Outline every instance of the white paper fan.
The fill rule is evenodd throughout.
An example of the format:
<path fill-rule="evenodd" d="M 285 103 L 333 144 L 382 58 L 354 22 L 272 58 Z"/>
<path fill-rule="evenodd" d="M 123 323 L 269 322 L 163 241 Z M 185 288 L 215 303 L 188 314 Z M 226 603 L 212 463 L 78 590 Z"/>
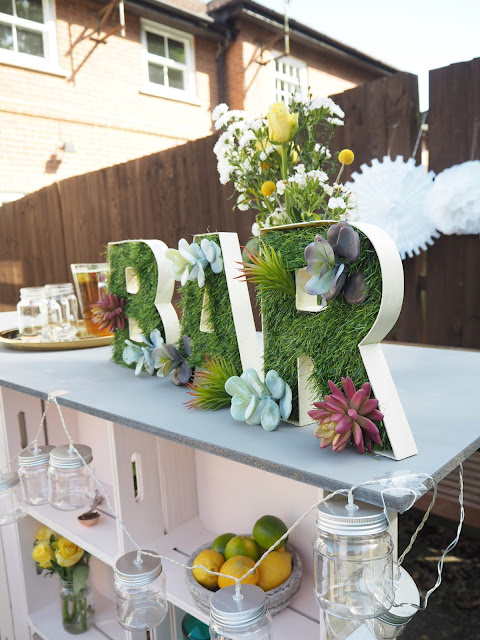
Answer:
<path fill-rule="evenodd" d="M 433 223 L 438 230 L 445 234 L 480 234 L 480 160 L 464 162 L 446 169 L 437 175 L 427 201 L 427 210 Z"/>
<path fill-rule="evenodd" d="M 427 214 L 426 200 L 432 189 L 434 174 L 431 170 L 427 174 L 422 166 L 416 166 L 414 159 L 410 158 L 405 162 L 402 156 L 397 156 L 393 162 L 389 156 L 385 156 L 382 161 L 373 158 L 370 165 L 362 164 L 360 168 L 361 173 L 353 173 L 347 186 L 355 193 L 357 201 L 357 209 L 348 216 L 349 219 L 373 223 L 380 227 L 390 235 L 395 242 L 402 258 L 419 254 L 421 249 L 426 250 L 428 244 L 433 244 L 435 238 L 439 237 L 434 224 Z"/>

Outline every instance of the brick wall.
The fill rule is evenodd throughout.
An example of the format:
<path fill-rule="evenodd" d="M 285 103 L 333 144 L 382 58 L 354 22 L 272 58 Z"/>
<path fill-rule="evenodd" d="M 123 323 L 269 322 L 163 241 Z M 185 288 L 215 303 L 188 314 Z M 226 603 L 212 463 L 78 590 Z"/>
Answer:
<path fill-rule="evenodd" d="M 239 31 L 236 41 L 231 45 L 226 54 L 227 64 L 227 96 L 230 107 L 238 109 L 245 109 L 253 114 L 264 115 L 274 98 L 274 89 L 273 68 L 269 62 L 273 57 L 273 51 L 283 51 L 283 36 L 275 42 L 276 38 L 275 34 L 247 21 L 237 21 L 236 25 Z M 290 56 L 306 62 L 308 84 L 314 96 L 323 96 L 336 94 L 379 77 L 382 74 L 360 69 L 354 62 L 346 63 L 326 53 L 321 53 L 312 47 L 307 47 L 297 43 L 292 38 Z M 267 62 L 263 66 L 258 62 Z"/>
<path fill-rule="evenodd" d="M 0 150 L 0 192 L 31 192 L 54 181 L 145 155 L 207 135 L 211 132 L 210 111 L 219 102 L 216 60 L 217 43 L 197 36 L 194 40 L 196 75 L 196 89 L 199 105 L 142 94 L 143 75 L 139 19 L 126 12 L 126 39 L 117 34 L 109 37 L 105 44 L 97 44 L 89 38 L 71 47 L 86 26 L 95 26 L 99 3 L 79 0 L 57 0 L 56 12 L 59 65 L 65 72 L 64 76 L 43 73 L 0 63 L 0 124 L 2 135 Z M 200 11 L 205 3 L 192 0 L 177 0 L 177 4 Z M 75 145 L 76 153 L 63 152 L 60 147 L 67 141 Z M 103 27 L 107 31 L 119 22 L 116 17 Z"/>

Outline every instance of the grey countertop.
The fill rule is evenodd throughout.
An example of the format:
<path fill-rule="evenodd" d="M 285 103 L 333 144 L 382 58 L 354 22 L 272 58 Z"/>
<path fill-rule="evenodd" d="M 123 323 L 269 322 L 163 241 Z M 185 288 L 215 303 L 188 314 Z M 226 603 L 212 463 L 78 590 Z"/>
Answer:
<path fill-rule="evenodd" d="M 212 412 L 189 410 L 184 404 L 189 398 L 186 389 L 163 379 L 143 373 L 136 378 L 133 371 L 112 363 L 110 347 L 54 352 L 19 352 L 0 347 L 0 385 L 41 398 L 57 390 L 69 391 L 58 398 L 59 404 L 249 465 L 331 491 L 401 471 L 429 474 L 439 481 L 480 447 L 480 419 L 474 407 L 480 380 L 480 352 L 385 344 L 383 348 L 419 450 L 419 454 L 398 462 L 378 455 L 360 455 L 351 447 L 339 454 L 327 450 L 320 450 L 312 426 L 299 428 L 282 423 L 273 433 L 233 420 L 228 409 Z M 359 488 L 355 496 L 373 504 L 381 504 L 380 485 Z M 411 500 L 411 495 L 398 496 L 386 495 L 386 505 L 401 512 Z M 0 314 L 0 329 L 15 326 L 15 314 Z"/>

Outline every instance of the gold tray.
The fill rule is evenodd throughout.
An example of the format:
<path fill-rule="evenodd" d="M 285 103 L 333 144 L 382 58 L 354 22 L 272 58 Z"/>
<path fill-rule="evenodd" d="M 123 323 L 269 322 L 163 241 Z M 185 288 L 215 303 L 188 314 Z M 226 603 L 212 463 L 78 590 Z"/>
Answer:
<path fill-rule="evenodd" d="M 24 337 L 20 336 L 17 329 L 11 329 L 0 331 L 0 344 L 10 349 L 24 351 L 50 351 L 80 349 L 104 346 L 110 345 L 113 339 L 113 335 L 107 336 L 91 336 L 86 333 L 84 324 L 80 321 L 80 336 L 74 339 L 70 340 L 54 342 L 47 342 L 35 341 L 35 338 Z"/>

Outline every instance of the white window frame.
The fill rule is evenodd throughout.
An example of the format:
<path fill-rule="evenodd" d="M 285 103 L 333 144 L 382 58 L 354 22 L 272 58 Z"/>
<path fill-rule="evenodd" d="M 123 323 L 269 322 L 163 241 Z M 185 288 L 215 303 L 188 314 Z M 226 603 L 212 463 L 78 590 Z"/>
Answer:
<path fill-rule="evenodd" d="M 195 104 L 199 104 L 196 94 L 195 69 L 194 48 L 194 40 L 192 35 L 174 29 L 145 19 L 141 19 L 142 60 L 143 72 L 143 88 L 142 93 L 150 94 L 181 101 L 193 102 Z M 169 58 L 165 58 L 148 52 L 147 45 L 147 32 L 173 39 L 183 43 L 185 47 L 185 64 L 178 63 Z M 185 89 L 179 89 L 166 86 L 149 81 L 148 65 L 149 61 L 172 68 L 184 71 Z"/>
<path fill-rule="evenodd" d="M 289 99 L 285 100 L 285 96 L 290 99 L 298 91 L 304 93 L 308 92 L 307 66 L 305 62 L 299 59 L 289 56 L 283 56 L 278 52 L 272 52 L 273 58 L 271 63 L 273 72 L 273 94 L 275 102 L 284 102 L 289 105 Z M 277 57 L 279 63 L 286 64 L 299 70 L 299 80 L 294 82 L 295 78 L 293 76 L 277 71 L 276 66 L 276 61 Z M 287 92 L 277 89 L 276 84 L 277 79 L 292 85 L 292 91 Z"/>
<path fill-rule="evenodd" d="M 43 38 L 44 57 L 41 57 L 15 51 L 0 48 L 0 63 L 4 63 L 36 70 L 66 75 L 59 67 L 57 43 L 56 28 L 55 4 L 54 0 L 42 0 L 42 6 L 44 18 L 44 23 L 39 23 L 14 16 L 8 14 L 0 13 L 0 22 L 37 32 L 42 34 Z"/>

